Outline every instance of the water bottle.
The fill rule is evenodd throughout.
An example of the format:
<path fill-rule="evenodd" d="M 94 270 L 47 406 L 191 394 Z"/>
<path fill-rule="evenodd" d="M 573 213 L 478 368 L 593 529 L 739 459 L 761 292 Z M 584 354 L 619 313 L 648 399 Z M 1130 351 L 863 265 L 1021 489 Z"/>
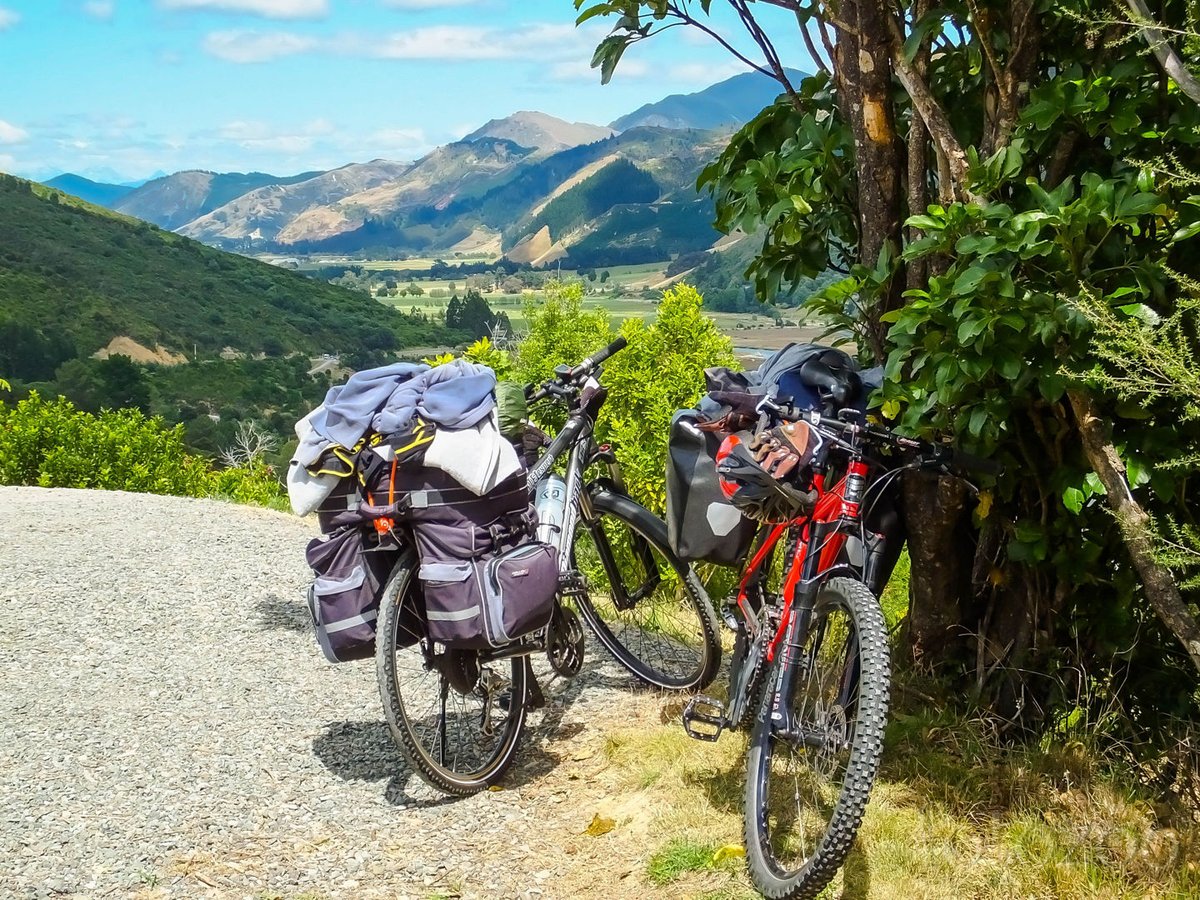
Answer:
<path fill-rule="evenodd" d="M 564 520 L 567 496 L 565 480 L 556 474 L 550 473 L 542 478 L 538 485 L 535 496 L 535 507 L 538 519 L 537 534 L 538 539 L 557 547 Z"/>

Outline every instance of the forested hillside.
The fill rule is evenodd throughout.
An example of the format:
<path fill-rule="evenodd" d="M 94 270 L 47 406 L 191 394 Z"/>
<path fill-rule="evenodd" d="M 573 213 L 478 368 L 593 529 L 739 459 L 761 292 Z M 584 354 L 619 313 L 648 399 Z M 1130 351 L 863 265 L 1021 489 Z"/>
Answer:
<path fill-rule="evenodd" d="M 366 295 L 312 280 L 262 263 L 215 250 L 193 241 L 9 176 L 0 176 L 0 328 L 16 329 L 26 337 L 22 343 L 6 341 L 0 363 L 7 377 L 31 380 L 48 379 L 57 363 L 74 356 L 89 356 L 116 336 L 128 336 L 149 347 L 159 344 L 177 351 L 211 353 L 226 347 L 275 355 L 290 351 L 310 353 L 363 349 L 386 350 L 444 340 L 441 329 L 382 306 Z M 52 346 L 55 359 L 35 360 L 24 358 L 38 340 Z"/>
<path fill-rule="evenodd" d="M 502 246 L 507 251 L 523 236 L 535 233 L 545 226 L 549 228 L 552 239 L 559 240 L 567 233 L 604 214 L 618 204 L 635 204 L 650 203 L 658 199 L 660 190 L 653 177 L 626 159 L 616 159 L 577 185 L 558 195 L 524 226 L 505 233 Z"/>

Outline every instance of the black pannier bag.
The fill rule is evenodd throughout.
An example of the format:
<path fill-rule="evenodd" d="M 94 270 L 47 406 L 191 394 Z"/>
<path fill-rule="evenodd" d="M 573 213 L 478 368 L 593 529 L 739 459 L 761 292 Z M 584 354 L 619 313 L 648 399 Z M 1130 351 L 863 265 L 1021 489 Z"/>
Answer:
<path fill-rule="evenodd" d="M 381 543 L 372 530 L 358 526 L 348 526 L 326 537 L 314 539 L 307 547 L 306 558 L 316 577 L 309 588 L 308 602 L 319 644 L 329 662 L 342 662 L 370 657 L 374 652 L 377 615 L 380 595 L 399 554 L 399 548 L 386 541 Z"/>
<path fill-rule="evenodd" d="M 666 516 L 669 544 L 684 562 L 707 562 L 736 567 L 748 552 L 758 524 L 744 515 L 723 495 L 716 472 L 716 455 L 722 437 L 715 433 L 701 431 L 697 426 L 700 413 L 693 409 L 678 411 L 673 418 L 669 436 L 666 482 Z"/>
<path fill-rule="evenodd" d="M 552 546 L 532 539 L 536 522 L 523 471 L 484 495 L 475 495 L 441 470 L 425 467 L 406 470 L 403 466 L 397 471 L 395 494 L 404 504 L 403 521 L 411 526 L 420 559 L 418 575 L 423 587 L 426 627 L 431 640 L 462 647 L 498 647 L 545 626 L 550 619 L 558 586 L 557 553 Z"/>

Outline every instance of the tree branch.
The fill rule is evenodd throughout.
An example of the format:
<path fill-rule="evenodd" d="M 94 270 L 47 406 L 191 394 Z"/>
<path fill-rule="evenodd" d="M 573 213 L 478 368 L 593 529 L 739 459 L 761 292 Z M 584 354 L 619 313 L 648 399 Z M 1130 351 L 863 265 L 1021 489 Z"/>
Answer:
<path fill-rule="evenodd" d="M 701 31 L 707 34 L 715 40 L 731 54 L 754 70 L 774 79 L 776 75 L 771 71 L 754 62 L 742 54 L 717 32 L 679 8 L 676 4 L 672 3 L 668 8 L 669 12 L 679 19 L 682 24 L 692 25 Z"/>
<path fill-rule="evenodd" d="M 968 168 L 966 154 L 953 130 L 945 113 L 925 81 L 906 58 L 903 50 L 904 38 L 894 16 L 889 9 L 885 16 L 891 39 L 890 50 L 895 74 L 911 98 L 914 107 L 923 121 L 939 157 L 939 161 L 944 162 L 951 179 L 952 194 L 974 202 L 980 199 L 968 189 Z"/>
<path fill-rule="evenodd" d="M 1070 389 L 1067 394 L 1077 420 L 1086 457 L 1105 488 L 1109 505 L 1117 522 L 1123 540 L 1144 587 L 1146 597 L 1159 618 L 1181 644 L 1196 668 L 1200 672 L 1200 625 L 1183 600 L 1173 575 L 1153 557 L 1151 522 L 1148 514 L 1132 495 L 1127 482 L 1125 468 L 1107 434 L 1107 430 L 1090 397 L 1078 389 Z"/>
<path fill-rule="evenodd" d="M 808 31 L 808 23 L 801 21 L 799 12 L 797 12 L 797 25 L 810 56 L 814 62 L 825 75 L 831 75 L 831 71 L 828 64 L 825 61 L 818 53 L 811 36 Z"/>
<path fill-rule="evenodd" d="M 728 0 L 729 4 L 734 8 L 751 37 L 761 50 L 774 73 L 774 78 L 782 85 L 794 108 L 801 110 L 800 98 L 791 83 L 772 43 L 748 9 L 745 0 Z"/>
<path fill-rule="evenodd" d="M 1144 0 L 1125 0 L 1135 17 L 1146 23 L 1140 27 L 1140 32 L 1165 74 L 1177 84 L 1181 91 L 1195 103 L 1200 104 L 1200 83 L 1185 66 L 1160 29 L 1156 27 Z"/>

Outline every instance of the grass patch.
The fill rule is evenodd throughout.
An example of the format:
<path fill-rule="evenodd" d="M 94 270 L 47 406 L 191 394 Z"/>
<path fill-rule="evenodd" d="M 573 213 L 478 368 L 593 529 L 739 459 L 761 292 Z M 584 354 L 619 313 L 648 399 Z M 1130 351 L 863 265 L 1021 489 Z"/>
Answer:
<path fill-rule="evenodd" d="M 670 841 L 650 857 L 646 869 L 649 880 L 656 885 L 662 886 L 678 880 L 684 873 L 705 870 L 714 867 L 714 857 L 719 847 L 690 841 L 686 839 L 677 838 Z"/>
<path fill-rule="evenodd" d="M 905 547 L 898 560 L 895 568 L 880 598 L 886 626 L 890 632 L 907 615 L 909 603 L 909 589 L 911 574 L 911 563 L 907 547 Z"/>
<path fill-rule="evenodd" d="M 1142 788 L 1135 776 L 1078 742 L 1063 742 L 1046 748 L 1002 746 L 985 722 L 958 718 L 949 713 L 899 709 L 889 727 L 883 764 L 855 848 L 828 892 L 828 897 L 921 898 L 1008 900 L 1015 898 L 1183 898 L 1200 896 L 1200 811 Z M 678 723 L 683 701 L 672 697 L 659 706 L 659 722 L 612 731 L 603 750 L 622 790 L 639 791 L 654 813 L 647 829 L 659 842 L 649 846 L 644 869 L 647 895 L 738 898 L 755 896 L 740 857 L 713 860 L 720 848 L 742 844 L 745 737 L 728 731 L 715 745 L 689 740 Z"/>

